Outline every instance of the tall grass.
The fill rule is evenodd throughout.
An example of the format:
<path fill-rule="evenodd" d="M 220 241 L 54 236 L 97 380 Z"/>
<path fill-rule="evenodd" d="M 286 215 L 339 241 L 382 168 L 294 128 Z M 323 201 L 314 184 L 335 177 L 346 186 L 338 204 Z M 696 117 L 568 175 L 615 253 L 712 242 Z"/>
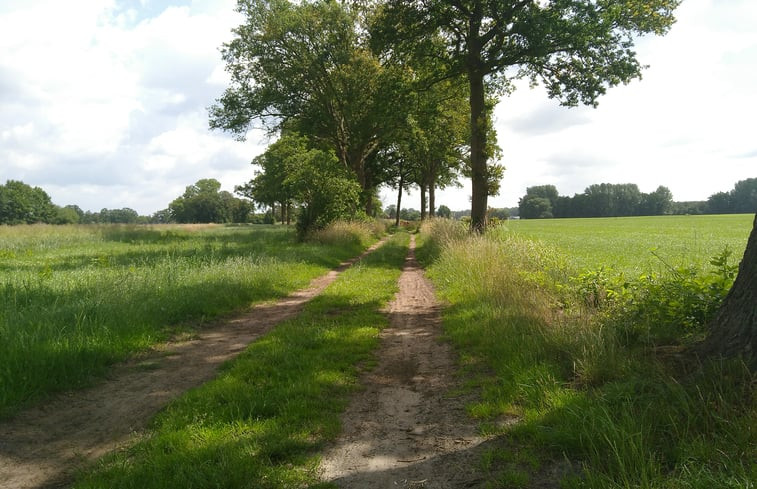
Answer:
<path fill-rule="evenodd" d="M 279 325 L 267 335 L 250 345 L 244 353 L 227 364 L 218 378 L 188 393 L 168 406 L 155 420 L 152 428 L 135 446 L 107 457 L 90 473 L 82 475 L 75 488 L 199 488 L 204 487 L 289 489 L 317 484 L 317 451 L 339 432 L 339 416 L 356 386 L 360 368 L 373 362 L 372 352 L 378 344 L 378 332 L 389 322 L 382 310 L 397 291 L 397 282 L 407 251 L 408 233 L 397 233 L 389 242 L 345 272 L 320 295 L 308 303 L 300 316 Z"/>
<path fill-rule="evenodd" d="M 501 450 L 488 458 L 506 462 L 491 465 L 492 487 L 509 487 L 516 473 L 526 488 L 531 483 L 521 475 L 531 473 L 532 482 L 544 476 L 528 460 L 539 460 L 541 467 L 566 458 L 572 464 L 563 476 L 562 487 L 622 488 L 753 487 L 757 477 L 757 407 L 753 390 L 755 377 L 738 362 L 698 361 L 680 353 L 678 348 L 662 348 L 641 338 L 629 338 L 625 307 L 607 309 L 592 307 L 569 295 L 578 292 L 571 278 L 585 271 L 560 250 L 507 231 L 493 231 L 489 236 L 447 240 L 449 223 L 436 223 L 425 230 L 424 244 L 439 251 L 424 257 L 440 296 L 449 304 L 443 316 L 448 337 L 459 347 L 464 363 L 480 377 L 481 401 L 469 407 L 472 414 L 481 418 L 485 431 L 506 434 L 518 443 L 519 460 Z M 630 240 L 618 253 L 633 246 Z"/>
<path fill-rule="evenodd" d="M 174 334 L 256 302 L 283 296 L 363 249 L 374 238 L 361 234 L 345 244 L 295 243 L 294 232 L 283 227 L 168 226 L 164 227 L 110 226 L 21 226 L 0 228 L 0 416 L 10 413 L 27 403 L 59 390 L 85 385 L 104 373 L 109 365 Z"/>

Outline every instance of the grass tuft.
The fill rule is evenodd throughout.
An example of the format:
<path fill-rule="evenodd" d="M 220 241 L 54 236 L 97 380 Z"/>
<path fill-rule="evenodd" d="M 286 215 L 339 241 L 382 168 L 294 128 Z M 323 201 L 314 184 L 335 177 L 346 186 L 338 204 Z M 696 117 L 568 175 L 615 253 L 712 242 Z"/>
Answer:
<path fill-rule="evenodd" d="M 448 305 L 443 315 L 446 333 L 459 350 L 466 367 L 477 376 L 482 400 L 469 408 L 489 433 L 507 434 L 529 452 L 541 454 L 541 466 L 568 458 L 575 469 L 563 477 L 562 487 L 623 488 L 752 487 L 757 477 L 757 399 L 754 395 L 755 376 L 739 362 L 702 362 L 677 353 L 663 354 L 658 344 L 641 336 L 629 337 L 630 324 L 639 319 L 635 309 L 618 296 L 610 307 L 587 303 L 574 278 L 585 272 L 581 265 L 555 248 L 500 228 L 483 237 L 449 238 L 445 231 L 435 235 L 433 225 L 420 241 L 432 251 L 424 255 L 439 295 Z M 540 469 L 522 463 L 508 472 L 494 487 L 524 484 L 526 473 L 538 478 Z M 677 328 L 677 343 L 685 346 L 689 333 L 686 327 Z M 690 314 L 685 306 L 674 314 L 682 325 Z M 506 456 L 495 451 L 487 456 L 494 461 Z M 616 251 L 623 254 L 632 244 L 628 242 Z M 645 288 L 645 294 L 661 293 L 655 288 Z M 497 467 L 493 466 L 491 478 L 497 480 Z M 498 422 L 518 418 L 518 423 Z M 677 277 L 660 277 L 669 282 Z"/>
<path fill-rule="evenodd" d="M 208 320 L 249 306 L 255 302 L 274 299 L 307 285 L 310 280 L 364 249 L 371 236 L 340 244 L 295 243 L 294 231 L 281 226 L 229 227 L 215 226 L 33 226 L 0 227 L 0 406 L 0 418 L 57 391 L 83 386 L 105 373 L 109 365 L 170 336 L 199 327 Z"/>
<path fill-rule="evenodd" d="M 300 316 L 279 325 L 224 367 L 218 378 L 188 393 L 170 404 L 153 422 L 152 429 L 140 442 L 125 451 L 108 456 L 91 472 L 82 476 L 75 488 L 165 488 L 188 487 L 275 488 L 305 487 L 317 483 L 317 451 L 338 434 L 340 415 L 357 386 L 358 366 L 369 362 L 378 343 L 378 333 L 389 321 L 382 311 L 397 291 L 397 282 L 407 251 L 408 233 L 398 233 L 390 241 L 346 271 L 320 295 L 308 303 Z"/>

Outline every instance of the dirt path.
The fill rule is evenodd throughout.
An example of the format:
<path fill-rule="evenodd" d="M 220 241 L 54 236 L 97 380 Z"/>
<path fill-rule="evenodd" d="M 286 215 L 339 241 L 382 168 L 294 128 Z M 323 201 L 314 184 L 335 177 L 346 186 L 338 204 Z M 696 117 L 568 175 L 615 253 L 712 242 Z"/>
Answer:
<path fill-rule="evenodd" d="M 276 302 L 257 306 L 244 315 L 203 330 L 194 340 L 168 344 L 156 351 L 116 367 L 108 380 L 86 390 L 67 393 L 43 405 L 24 412 L 10 420 L 0 423 L 0 489 L 51 488 L 66 486 L 77 469 L 110 451 L 124 445 L 145 427 L 146 422 L 160 409 L 182 393 L 213 378 L 220 364 L 240 354 L 249 343 L 267 332 L 276 324 L 297 315 L 307 301 L 317 295 L 345 269 L 355 262 L 357 258 L 341 264 L 338 268 L 311 282 L 310 286 Z M 377 248 L 383 241 L 368 249 L 367 253 Z"/>
<path fill-rule="evenodd" d="M 439 307 L 430 284 L 414 259 L 414 239 L 399 282 L 400 290 L 390 308 L 391 326 L 383 331 L 378 366 L 363 378 L 364 390 L 354 398 L 343 418 L 343 436 L 325 453 L 321 466 L 322 478 L 344 488 L 462 488 L 483 486 L 484 481 L 478 470 L 484 440 L 476 434 L 476 426 L 464 412 L 465 399 L 452 396 L 450 392 L 456 385 L 454 374 L 456 367 L 450 347 L 438 340 L 441 328 Z"/>

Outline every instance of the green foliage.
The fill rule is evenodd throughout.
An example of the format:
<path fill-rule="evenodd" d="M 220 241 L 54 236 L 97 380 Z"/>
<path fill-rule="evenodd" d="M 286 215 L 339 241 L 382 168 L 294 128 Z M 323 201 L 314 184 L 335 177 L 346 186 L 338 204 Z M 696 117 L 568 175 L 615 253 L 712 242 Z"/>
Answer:
<path fill-rule="evenodd" d="M 56 209 L 47 193 L 39 187 L 32 187 L 20 181 L 8 180 L 5 185 L 0 185 L 0 224 L 19 224 L 50 223 L 54 221 L 57 213 Z"/>
<path fill-rule="evenodd" d="M 533 242 L 500 228 L 484 237 L 444 237 L 444 228 L 424 228 L 423 247 L 432 246 L 436 251 L 424 256 L 439 295 L 449 304 L 443 315 L 446 332 L 459 350 L 463 364 L 475 376 L 482 400 L 468 407 L 470 412 L 481 419 L 485 433 L 505 433 L 518 450 L 535 454 L 536 464 L 520 462 L 508 473 L 537 478 L 558 460 L 569 465 L 562 481 L 552 480 L 549 485 L 571 488 L 749 487 L 757 476 L 757 414 L 753 389 L 755 376 L 740 362 L 699 363 L 681 352 L 696 327 L 685 323 L 708 309 L 733 278 L 734 268 L 727 249 L 710 259 L 711 272 L 666 266 L 651 279 L 627 280 L 606 265 L 613 262 L 609 255 L 633 254 L 636 247 L 648 251 L 643 220 L 628 220 L 624 229 L 612 228 L 616 247 L 608 252 L 605 239 L 587 240 L 580 225 L 597 230 L 608 224 L 572 220 L 578 238 L 595 251 L 588 267 L 543 242 Z M 514 449 L 509 445 L 489 452 L 489 460 L 505 460 Z M 653 220 L 658 228 L 667 222 L 674 235 L 679 220 Z M 710 231 L 730 230 L 734 222 L 721 216 L 722 227 Z M 572 228 L 562 225 L 551 230 L 562 236 Z M 492 464 L 492 478 L 498 481 L 498 464 Z M 668 321 L 674 328 L 666 328 L 657 321 Z"/>
<path fill-rule="evenodd" d="M 318 482 L 316 453 L 338 434 L 340 415 L 358 384 L 359 365 L 371 361 L 371 353 L 378 345 L 378 332 L 388 324 L 383 310 L 397 290 L 397 282 L 407 251 L 408 234 L 399 232 L 391 241 L 342 274 L 338 280 L 305 306 L 305 310 L 296 318 L 280 324 L 264 337 L 251 344 L 244 353 L 226 365 L 218 378 L 188 393 L 170 404 L 155 420 L 149 433 L 135 445 L 108 457 L 90 473 L 83 475 L 74 488 L 175 488 L 179 487 L 276 488 L 310 487 Z"/>
<path fill-rule="evenodd" d="M 448 219 L 451 218 L 451 212 L 450 208 L 445 205 L 440 205 L 438 209 L 437 210 L 436 215 L 439 217 Z"/>
<path fill-rule="evenodd" d="M 519 200 L 519 212 L 521 217 L 527 219 L 559 217 L 613 217 L 644 215 L 661 215 L 671 213 L 673 207 L 672 194 L 667 187 L 660 186 L 653 192 L 648 194 L 640 192 L 636 184 L 613 184 L 603 183 L 588 186 L 583 193 L 574 195 L 573 197 L 559 196 L 555 187 L 551 185 L 528 187 L 525 195 Z"/>
<path fill-rule="evenodd" d="M 338 220 L 347 220 L 359 218 L 363 216 L 360 210 L 361 194 L 361 187 L 340 164 L 334 154 L 314 149 L 299 155 L 298 165 L 290 171 L 285 180 L 291 187 L 301 205 L 297 223 L 297 229 L 300 236 L 304 237 L 308 232 L 324 228 L 329 224 Z"/>
<path fill-rule="evenodd" d="M 295 243 L 294 232 L 283 227 L 237 227 L 35 226 L 23 227 L 0 227 L 0 256 L 3 266 L 0 271 L 0 416 L 54 392 L 83 385 L 106 372 L 108 365 L 192 325 L 248 306 L 254 302 L 281 297 L 357 253 L 368 244 L 362 234 L 360 239 L 335 244 Z"/>
<path fill-rule="evenodd" d="M 247 222 L 252 209 L 247 203 L 236 198 L 228 192 L 220 190 L 222 184 L 214 179 L 202 179 L 192 185 L 187 186 L 184 194 L 173 201 L 169 205 L 169 210 L 172 221 L 180 223 L 214 223 Z"/>
<path fill-rule="evenodd" d="M 370 167 L 371 157 L 404 116 L 400 108 L 404 101 L 402 68 L 383 65 L 363 44 L 361 37 L 366 29 L 360 26 L 360 10 L 342 2 L 324 1 L 292 2 L 285 0 L 245 0 L 237 3 L 245 22 L 234 30 L 235 38 L 223 46 L 223 53 L 231 79 L 231 85 L 210 111 L 211 127 L 229 131 L 243 138 L 252 125 L 259 122 L 272 131 L 297 131 L 333 151 L 344 168 L 353 172 L 352 176 L 360 185 L 364 204 L 369 208 L 370 196 L 382 180 L 377 180 L 382 172 Z"/>
<path fill-rule="evenodd" d="M 390 46 L 386 51 L 422 58 L 438 59 L 445 72 L 434 74 L 433 79 L 465 75 L 469 83 L 471 131 L 472 225 L 475 230 L 484 230 L 487 195 L 492 191 L 487 166 L 488 133 L 486 127 L 490 111 L 486 106 L 487 91 L 507 92 L 512 89 L 512 78 L 526 78 L 544 85 L 550 97 L 570 107 L 581 103 L 594 106 L 607 89 L 640 77 L 642 68 L 632 47 L 638 36 L 649 33 L 664 35 L 674 22 L 673 12 L 680 0 L 627 0 L 609 3 L 584 0 L 544 2 L 513 2 L 508 0 L 455 2 L 389 0 L 376 18 L 373 33 L 374 37 Z"/>
<path fill-rule="evenodd" d="M 576 295 L 583 304 L 607 314 L 607 321 L 623 332 L 626 344 L 632 346 L 636 341 L 648 344 L 664 344 L 677 343 L 689 338 L 700 339 L 706 332 L 707 327 L 732 285 L 739 266 L 729 261 L 733 252 L 727 247 L 709 261 L 713 269 L 706 274 L 695 266 L 668 268 L 666 273 L 647 273 L 634 280 L 629 280 L 622 275 L 614 276 L 604 268 L 579 274 L 571 279 L 570 295 Z"/>
<path fill-rule="evenodd" d="M 728 213 L 753 213 L 757 212 L 757 178 L 749 178 L 737 182 L 732 190 L 728 192 L 719 192 L 710 196 L 707 201 L 706 206 L 709 213 L 721 214 Z"/>

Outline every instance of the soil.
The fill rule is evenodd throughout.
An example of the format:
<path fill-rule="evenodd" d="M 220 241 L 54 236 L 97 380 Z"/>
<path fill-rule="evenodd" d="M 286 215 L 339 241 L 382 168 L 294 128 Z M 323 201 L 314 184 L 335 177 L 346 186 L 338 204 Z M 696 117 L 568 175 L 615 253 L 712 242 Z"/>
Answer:
<path fill-rule="evenodd" d="M 327 274 L 312 281 L 309 287 L 276 302 L 258 305 L 243 315 L 205 328 L 190 340 L 171 342 L 114 368 L 108 379 L 88 389 L 65 393 L 39 406 L 25 411 L 9 420 L 0 422 L 0 489 L 53 488 L 68 486 L 77 471 L 108 452 L 126 445 L 145 428 L 148 421 L 171 400 L 188 390 L 213 378 L 219 366 L 242 352 L 248 344 L 267 332 L 278 323 L 297 315 L 307 302 L 337 278 L 338 274 L 356 261 L 359 257 L 342 264 Z M 367 253 L 377 248 L 383 241 L 370 248 Z"/>
<path fill-rule="evenodd" d="M 441 327 L 440 308 L 431 286 L 414 258 L 414 238 L 399 283 L 400 290 L 389 308 L 390 326 L 383 331 L 377 366 L 362 378 L 364 389 L 356 395 L 343 416 L 343 434 L 324 454 L 320 470 L 321 478 L 344 488 L 458 488 L 483 487 L 485 483 L 480 468 L 481 453 L 491 443 L 476 434 L 476 423 L 466 415 L 465 406 L 470 399 L 461 393 L 454 354 L 446 343 L 440 342 Z M 219 366 L 244 350 L 248 344 L 282 321 L 298 314 L 308 300 L 324 290 L 353 260 L 311 283 L 309 287 L 277 302 L 257 306 L 242 316 L 204 329 L 190 341 L 176 341 L 114 368 L 110 379 L 88 389 L 67 393 L 0 424 L 0 489 L 10 489 L 66 487 L 77 471 L 101 456 L 133 442 L 159 410 L 182 393 L 213 378 Z"/>
<path fill-rule="evenodd" d="M 362 381 L 364 388 L 353 400 L 342 418 L 343 433 L 323 457 L 320 469 L 322 479 L 344 488 L 458 488 L 483 487 L 484 483 L 480 468 L 481 453 L 489 442 L 476 434 L 476 423 L 465 413 L 466 396 L 454 393 L 461 392 L 454 355 L 448 345 L 440 341 L 441 327 L 440 306 L 435 297 L 433 288 L 414 259 L 414 239 L 399 282 L 400 289 L 389 310 L 390 324 L 382 333 L 377 367 L 364 375 Z"/>

